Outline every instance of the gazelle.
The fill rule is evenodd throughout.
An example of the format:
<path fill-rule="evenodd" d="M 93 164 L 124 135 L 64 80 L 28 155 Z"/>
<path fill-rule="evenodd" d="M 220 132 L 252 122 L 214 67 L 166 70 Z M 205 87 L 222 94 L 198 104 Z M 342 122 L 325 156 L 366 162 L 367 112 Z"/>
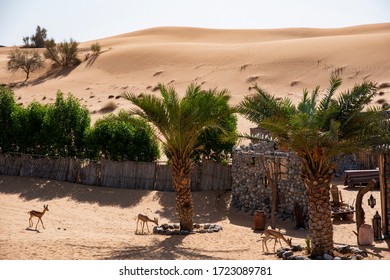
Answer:
<path fill-rule="evenodd" d="M 142 235 L 143 233 L 145 222 L 148 230 L 149 233 L 150 231 L 148 227 L 148 222 L 150 222 L 155 223 L 158 227 L 158 220 L 159 219 L 155 218 L 153 220 L 146 216 L 147 215 L 138 214 L 137 224 L 136 231 L 137 234 L 138 230 L 138 224 L 140 220 L 142 224 Z"/>
<path fill-rule="evenodd" d="M 49 211 L 48 206 L 49 205 L 44 205 L 44 208 L 42 212 L 37 211 L 33 210 L 29 211 L 28 214 L 30 214 L 29 222 L 29 226 L 32 227 L 33 225 L 32 217 L 37 217 L 38 219 L 38 221 L 36 225 L 36 229 L 39 222 L 40 221 L 44 229 L 46 229 L 45 228 L 42 221 L 42 216 L 46 213 L 44 212 Z"/>
<path fill-rule="evenodd" d="M 268 253 L 268 248 L 266 242 L 270 239 L 275 239 L 274 248 L 274 253 L 277 241 L 279 241 L 280 246 L 282 247 L 281 240 L 280 242 L 281 238 L 283 240 L 291 247 L 292 245 L 291 240 L 292 242 L 292 238 L 290 238 L 286 239 L 283 234 L 279 231 L 271 229 L 267 229 L 263 231 L 264 236 L 262 240 L 262 248 L 264 252 L 264 244 Z"/>

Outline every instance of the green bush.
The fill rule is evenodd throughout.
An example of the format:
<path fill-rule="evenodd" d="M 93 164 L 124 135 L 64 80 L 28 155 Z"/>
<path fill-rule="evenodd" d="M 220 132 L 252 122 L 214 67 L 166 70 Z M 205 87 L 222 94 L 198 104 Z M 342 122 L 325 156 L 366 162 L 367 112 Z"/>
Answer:
<path fill-rule="evenodd" d="M 85 134 L 90 126 L 90 116 L 88 111 L 85 107 L 81 106 L 79 101 L 73 96 L 69 94 L 67 99 L 64 99 L 62 91 L 58 91 L 55 103 L 49 105 L 45 118 L 43 127 L 46 144 L 48 147 L 50 155 L 58 156 L 77 157 L 83 157 L 85 149 Z"/>
<path fill-rule="evenodd" d="M 89 157 L 96 158 L 102 157 L 113 160 L 145 161 L 149 162 L 157 160 L 159 156 L 159 149 L 151 127 L 146 121 L 138 117 L 128 116 L 125 112 L 121 111 L 118 116 L 111 114 L 97 121 L 92 129 L 88 133 L 87 139 L 88 143 L 88 152 Z"/>
<path fill-rule="evenodd" d="M 7 87 L 0 86 L 0 152 L 3 153 L 7 152 L 12 151 L 12 146 L 13 148 L 15 138 L 13 133 L 14 121 L 14 115 L 19 106 L 16 103 L 13 91 Z"/>
<path fill-rule="evenodd" d="M 14 117 L 13 135 L 15 139 L 15 145 L 12 151 L 22 153 L 44 155 L 49 153 L 47 145 L 47 139 L 45 136 L 46 134 L 43 128 L 44 126 L 44 121 L 47 111 L 47 106 L 41 104 L 37 102 L 32 102 L 27 108 L 19 107 L 15 110 Z"/>
<path fill-rule="evenodd" d="M 237 135 L 237 117 L 232 114 L 222 121 L 222 127 L 224 131 L 218 129 L 210 128 L 206 130 L 199 136 L 198 141 L 198 145 L 203 148 L 199 150 L 195 153 L 197 162 L 202 158 L 211 159 L 217 161 L 221 163 L 226 163 L 230 160 L 231 156 L 231 152 L 233 148 L 236 143 L 236 138 L 231 135 Z M 232 136 L 225 138 L 223 135 L 227 133 Z"/>
<path fill-rule="evenodd" d="M 70 93 L 66 99 L 62 92 L 58 90 L 55 104 L 43 105 L 37 102 L 33 102 L 25 108 L 16 104 L 14 94 L 10 88 L 0 86 L 0 153 L 16 152 L 28 154 L 47 155 L 53 157 L 59 156 L 98 159 L 104 157 L 112 160 L 151 161 L 157 160 L 160 154 L 158 145 L 150 125 L 143 119 L 129 115 L 122 111 L 117 116 L 111 114 L 97 121 L 94 127 L 90 127 L 90 116 L 88 110 L 74 97 Z"/>

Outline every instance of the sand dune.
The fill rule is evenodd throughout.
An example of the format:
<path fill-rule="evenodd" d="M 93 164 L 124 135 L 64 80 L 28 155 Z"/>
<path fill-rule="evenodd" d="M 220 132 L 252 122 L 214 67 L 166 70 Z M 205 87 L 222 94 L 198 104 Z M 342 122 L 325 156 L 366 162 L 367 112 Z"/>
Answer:
<path fill-rule="evenodd" d="M 92 112 L 97 111 L 107 102 L 110 95 L 117 96 L 124 91 L 153 93 L 154 87 L 159 83 L 170 84 L 182 93 L 189 83 L 196 82 L 206 88 L 227 88 L 231 91 L 233 104 L 240 102 L 243 96 L 250 94 L 250 87 L 254 82 L 277 96 L 289 96 L 295 103 L 299 99 L 303 88 L 311 89 L 318 85 L 325 91 L 332 70 L 340 72 L 343 78 L 342 90 L 368 79 L 375 81 L 379 85 L 390 82 L 390 57 L 387 49 L 390 44 L 390 23 L 332 29 L 294 28 L 262 30 L 224 30 L 178 27 L 161 27 L 133 32 L 97 40 L 102 46 L 103 51 L 96 60 L 83 63 L 76 68 L 47 76 L 48 63 L 46 69 L 33 74 L 28 85 L 14 89 L 21 103 L 26 104 L 34 100 L 45 102 L 52 101 L 58 89 L 75 94 Z M 0 48 L 0 79 L 1 83 L 22 82 L 24 77 L 22 72 L 13 74 L 6 71 L 7 54 L 10 48 Z M 390 88 L 381 88 L 382 94 L 373 102 L 390 102 Z M 247 132 L 249 126 L 254 126 L 240 117 L 240 131 Z M 130 106 L 129 102 L 118 99 L 118 110 Z M 80 43 L 80 48 L 86 51 L 94 41 Z M 93 114 L 93 120 L 101 116 Z"/>

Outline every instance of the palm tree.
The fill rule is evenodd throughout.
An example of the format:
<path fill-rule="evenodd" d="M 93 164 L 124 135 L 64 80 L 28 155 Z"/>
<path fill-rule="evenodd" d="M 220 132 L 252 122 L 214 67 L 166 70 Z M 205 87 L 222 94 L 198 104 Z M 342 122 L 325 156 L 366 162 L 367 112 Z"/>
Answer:
<path fill-rule="evenodd" d="M 379 137 L 378 121 L 384 108 L 370 108 L 363 114 L 363 110 L 376 94 L 376 85 L 371 82 L 366 81 L 340 94 L 339 98 L 334 98 L 334 94 L 341 84 L 342 80 L 339 76 L 331 75 L 330 84 L 324 97 L 319 101 L 320 87 L 315 87 L 310 96 L 307 90 L 303 90 L 303 98 L 296 108 L 289 99 L 277 99 L 256 86 L 256 94 L 245 98 L 238 106 L 238 110 L 247 118 L 270 132 L 276 143 L 297 153 L 302 162 L 302 178 L 306 188 L 308 207 L 310 234 L 312 245 L 312 255 L 316 256 L 325 253 L 331 253 L 333 248 L 333 229 L 331 217 L 330 190 L 330 185 L 335 173 L 334 157 L 368 148 L 370 144 L 378 141 Z"/>
<path fill-rule="evenodd" d="M 180 229 L 190 231 L 193 229 L 193 203 L 190 185 L 191 171 L 195 151 L 202 148 L 197 146 L 198 138 L 202 132 L 209 128 L 220 128 L 223 133 L 222 125 L 225 119 L 234 111 L 227 105 L 230 97 L 227 90 L 202 90 L 200 86 L 192 84 L 188 86 L 184 97 L 180 99 L 173 87 L 167 87 L 160 84 L 159 87 L 161 94 L 161 98 L 152 95 L 144 94 L 136 95 L 129 93 L 123 93 L 122 96 L 138 107 L 130 111 L 133 114 L 137 114 L 143 117 L 153 124 L 159 132 L 158 138 L 161 142 L 171 161 L 173 183 L 173 187 L 176 193 L 176 207 L 179 217 Z"/>

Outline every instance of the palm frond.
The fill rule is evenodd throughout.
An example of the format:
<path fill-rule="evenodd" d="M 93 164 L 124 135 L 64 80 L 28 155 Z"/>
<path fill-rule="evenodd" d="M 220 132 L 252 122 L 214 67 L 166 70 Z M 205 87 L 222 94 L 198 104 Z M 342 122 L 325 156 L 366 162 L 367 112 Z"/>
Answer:
<path fill-rule="evenodd" d="M 326 95 L 324 97 L 320 102 L 318 108 L 319 112 L 324 112 L 329 109 L 330 106 L 332 101 L 332 98 L 337 89 L 341 86 L 342 82 L 342 80 L 340 76 L 338 74 L 332 73 L 331 77 L 330 78 L 329 86 L 328 86 Z"/>
<path fill-rule="evenodd" d="M 254 88 L 257 92 L 255 94 L 244 97 L 244 100 L 236 107 L 237 111 L 251 121 L 257 124 L 266 119 L 275 116 L 282 118 L 287 117 L 295 113 L 296 110 L 290 99 L 286 98 L 282 99 L 278 99 L 271 95 L 261 88 L 255 83 Z"/>
<path fill-rule="evenodd" d="M 171 126 L 170 121 L 169 113 L 164 105 L 163 100 L 155 96 L 146 94 L 142 94 L 136 95 L 132 93 L 124 92 L 121 96 L 131 102 L 138 107 L 130 108 L 129 113 L 133 115 L 138 115 L 153 123 L 163 136 L 167 138 L 168 136 L 167 132 L 169 131 Z"/>
<path fill-rule="evenodd" d="M 133 114 L 137 114 L 145 118 L 154 125 L 161 134 L 160 140 L 169 154 L 177 159 L 188 159 L 195 150 L 203 147 L 197 143 L 201 133 L 207 129 L 218 129 L 218 133 L 224 133 L 223 123 L 229 115 L 233 112 L 228 104 L 230 96 L 228 90 L 220 90 L 214 89 L 206 91 L 196 84 L 190 84 L 187 88 L 184 98 L 179 98 L 174 88 L 159 84 L 161 97 L 144 94 L 136 95 L 129 93 L 123 93 L 122 96 L 126 99 L 131 101 L 137 107 L 129 111 Z"/>
<path fill-rule="evenodd" d="M 290 133 L 291 129 L 285 121 L 286 120 L 279 118 L 275 117 L 273 118 L 269 118 L 264 120 L 259 123 L 259 126 L 267 130 L 271 133 L 272 138 L 278 143 L 283 145 L 291 143 L 290 142 L 291 138 Z"/>
<path fill-rule="evenodd" d="M 316 110 L 317 100 L 318 94 L 319 96 L 319 91 L 320 87 L 318 85 L 312 92 L 310 98 L 308 97 L 309 93 L 307 89 L 304 89 L 303 92 L 303 96 L 301 101 L 298 106 L 298 111 L 300 112 L 309 115 L 311 119 L 312 118 Z"/>
<path fill-rule="evenodd" d="M 348 120 L 353 114 L 361 112 L 368 103 L 374 98 L 377 93 L 375 84 L 371 82 L 364 81 L 361 85 L 355 85 L 352 90 L 348 90 L 340 95 L 337 101 L 338 108 L 340 113 L 338 117 L 341 122 Z"/>

